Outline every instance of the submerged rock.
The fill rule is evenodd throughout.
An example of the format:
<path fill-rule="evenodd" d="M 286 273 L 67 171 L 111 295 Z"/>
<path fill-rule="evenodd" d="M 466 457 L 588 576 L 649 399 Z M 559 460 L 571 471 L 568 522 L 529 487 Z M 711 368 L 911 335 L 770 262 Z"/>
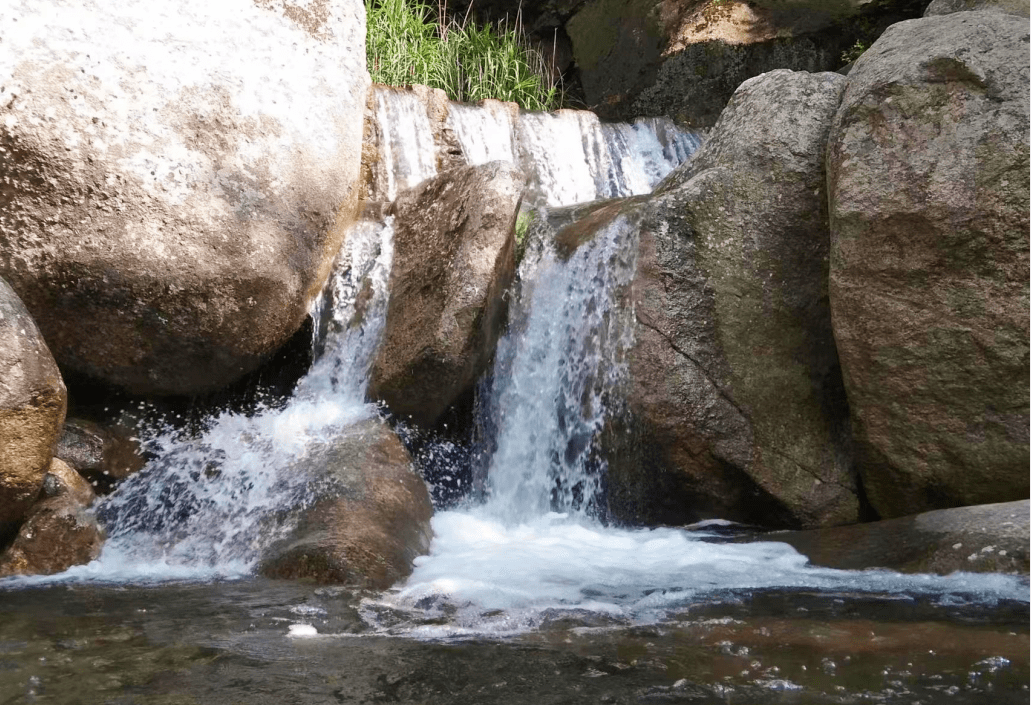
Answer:
<path fill-rule="evenodd" d="M 886 568 L 902 572 L 947 574 L 956 571 L 1013 573 L 1027 576 L 1029 569 L 1029 501 L 1012 502 L 939 510 L 899 518 L 848 526 L 809 531 L 766 534 L 763 539 L 788 543 L 810 559 L 814 565 L 851 570 Z"/>
<path fill-rule="evenodd" d="M 525 184 L 524 174 L 508 163 L 496 162 L 452 170 L 400 195 L 390 210 L 394 216 L 395 246 L 388 309 L 383 339 L 371 372 L 369 396 L 384 401 L 393 413 L 411 418 L 419 425 L 430 427 L 449 406 L 470 389 L 487 366 L 502 328 L 507 308 L 504 295 L 515 274 L 515 224 Z"/>
<path fill-rule="evenodd" d="M 47 346 L 28 311 L 10 286 L 0 277 L 0 541 L 25 514 L 40 492 L 66 412 L 67 394 L 61 375 Z"/>
<path fill-rule="evenodd" d="M 1029 180 L 1028 20 L 1003 14 L 966 12 L 894 24 L 855 64 L 831 133 L 827 156 L 831 231 L 830 292 L 834 329 L 850 406 L 863 484 L 872 506 L 885 518 L 938 508 L 1026 499 L 1029 494 L 1028 280 Z"/>
<path fill-rule="evenodd" d="M 432 508 L 425 482 L 412 470 L 410 457 L 395 434 L 380 420 L 371 420 L 348 428 L 332 443 L 314 449 L 296 470 L 310 476 L 309 487 L 314 496 L 303 510 L 298 524 L 288 537 L 268 549 L 258 568 L 260 574 L 272 578 L 309 579 L 319 583 L 350 584 L 384 590 L 411 573 L 413 559 L 428 551 L 432 535 L 430 524 Z"/>
<path fill-rule="evenodd" d="M 62 572 L 73 566 L 86 564 L 99 556 L 104 540 L 104 533 L 91 513 L 86 511 L 96 497 L 88 483 L 63 461 L 54 458 L 43 481 L 43 499 L 31 510 L 13 542 L 0 557 L 0 577 L 12 575 L 48 575 Z"/>
<path fill-rule="evenodd" d="M 318 4 L 315 11 L 275 2 L 185 0 L 172 4 L 112 1 L 7 3 L 0 11 L 0 26 L 20 28 L 6 34 L 0 50 L 0 179 L 6 188 L 0 204 L 0 270 L 34 315 L 57 360 L 68 369 L 143 394 L 193 394 L 217 389 L 255 368 L 295 333 L 328 275 L 346 226 L 357 207 L 363 109 L 369 80 L 365 67 L 363 7 L 357 0 Z"/>
<path fill-rule="evenodd" d="M 669 176 L 652 198 L 641 229 L 637 271 L 630 293 L 638 325 L 636 341 L 629 355 L 629 425 L 613 433 L 609 464 L 609 502 L 618 515 L 636 521 L 683 523 L 713 516 L 769 525 L 817 526 L 850 523 L 859 519 L 859 500 L 850 447 L 848 415 L 832 333 L 827 291 L 828 233 L 823 162 L 826 137 L 846 80 L 839 75 L 775 71 L 743 83 L 695 158 Z"/>

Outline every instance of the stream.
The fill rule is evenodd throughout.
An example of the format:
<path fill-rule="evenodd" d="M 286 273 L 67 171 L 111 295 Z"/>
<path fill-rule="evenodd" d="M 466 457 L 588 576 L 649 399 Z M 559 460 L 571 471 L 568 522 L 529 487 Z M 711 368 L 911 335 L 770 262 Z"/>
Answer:
<path fill-rule="evenodd" d="M 386 310 L 392 252 L 391 223 L 363 223 L 350 235 L 325 297 L 314 308 L 319 356 L 290 399 L 250 415 L 222 411 L 197 434 L 165 426 L 149 429 L 145 446 L 157 459 L 100 502 L 97 511 L 110 535 L 100 559 L 57 576 L 0 580 L 0 705 L 19 703 L 868 703 L 1026 703 L 1028 699 L 1028 584 L 1026 578 L 990 574 L 904 575 L 885 570 L 845 571 L 814 567 L 792 547 L 776 542 L 727 543 L 735 527 L 719 521 L 683 528 L 629 529 L 608 525 L 601 511 L 605 469 L 596 442 L 624 379 L 623 353 L 633 341 L 632 317 L 615 306 L 615 292 L 634 275 L 637 230 L 621 216 L 565 261 L 551 249 L 543 224 L 531 233 L 506 333 L 479 396 L 480 453 L 482 468 L 457 467 L 454 477 L 478 477 L 479 492 L 455 485 L 433 518 L 434 543 L 408 580 L 383 593 L 255 578 L 251 573 L 261 551 L 290 528 L 269 529 L 268 517 L 304 488 L 282 470 L 343 428 L 381 412 L 365 401 L 365 386 Z M 515 160 L 532 176 L 529 202 L 538 209 L 647 192 L 698 145 L 700 139 L 657 120 L 608 126 L 581 112 L 512 115 L 494 108 L 454 107 L 450 123 L 470 161 Z M 426 150 L 428 123 L 403 93 L 383 90 L 377 98 L 386 158 L 395 162 L 387 189 L 392 193 L 436 173 Z M 349 327 L 356 299 L 369 282 L 372 293 L 362 325 Z"/>

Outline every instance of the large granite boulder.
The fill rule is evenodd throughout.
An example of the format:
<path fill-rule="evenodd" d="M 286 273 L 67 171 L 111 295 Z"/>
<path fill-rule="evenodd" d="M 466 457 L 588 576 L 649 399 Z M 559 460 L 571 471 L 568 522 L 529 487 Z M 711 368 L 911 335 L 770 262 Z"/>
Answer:
<path fill-rule="evenodd" d="M 104 540 L 104 533 L 91 513 L 86 511 L 96 497 L 88 482 L 63 461 L 54 458 L 44 479 L 42 498 L 31 510 L 11 545 L 0 556 L 0 577 L 11 575 L 48 575 L 64 571 L 73 566 L 86 564 L 99 556 Z"/>
<path fill-rule="evenodd" d="M 610 505 L 624 518 L 674 523 L 716 516 L 768 525 L 819 526 L 856 522 L 860 508 L 850 446 L 848 412 L 832 335 L 827 290 L 828 234 L 824 166 L 824 143 L 846 81 L 841 75 L 775 71 L 747 81 L 737 91 L 710 137 L 690 162 L 669 176 L 654 194 L 641 227 L 637 274 L 629 291 L 638 323 L 636 344 L 629 354 L 629 427 L 613 435 L 616 448 L 610 455 L 609 480 Z"/>
<path fill-rule="evenodd" d="M 762 539 L 788 543 L 810 559 L 812 565 L 851 570 L 883 568 L 909 573 L 995 572 L 1027 575 L 1029 570 L 1029 501 L 1012 502 L 938 510 L 910 516 L 860 524 L 807 531 L 783 532 L 762 535 Z"/>
<path fill-rule="evenodd" d="M 364 11 L 359 0 L 321 2 L 305 7 L 278 0 L 185 0 L 178 2 L 48 0 L 0 7 L 0 26 L 9 28 L 0 47 L 0 178 L 5 187 L 0 207 L 0 272 L 26 302 L 62 368 L 142 393 L 193 394 L 218 388 L 256 367 L 300 327 L 310 302 L 325 282 L 345 228 L 357 207 L 363 112 L 367 88 Z"/>
<path fill-rule="evenodd" d="M 1000 13 L 966 12 L 900 23 L 890 28 L 856 63 L 834 124 L 827 153 L 831 227 L 830 293 L 836 339 L 851 411 L 863 486 L 872 505 L 885 519 L 938 508 L 1026 499 L 1029 494 L 1029 325 L 1029 177 L 1028 20 Z"/>
<path fill-rule="evenodd" d="M 394 220 L 394 260 L 390 283 L 390 298 L 382 341 L 370 375 L 369 396 L 384 401 L 393 413 L 430 428 L 445 410 L 472 387 L 487 365 L 503 327 L 507 306 L 504 295 L 515 273 L 515 224 L 526 179 L 514 165 L 495 161 L 481 166 L 460 168 L 444 173 L 398 196 L 391 209 Z"/>
<path fill-rule="evenodd" d="M 432 508 L 426 484 L 412 469 L 410 457 L 395 434 L 380 420 L 371 420 L 346 428 L 336 440 L 309 452 L 298 471 L 308 474 L 310 490 L 315 493 L 291 534 L 266 551 L 258 569 L 266 577 L 312 580 L 321 583 L 360 585 L 374 589 L 385 589 L 410 574 L 415 557 L 428 552 L 432 534 L 430 523 Z"/>
<path fill-rule="evenodd" d="M 28 311 L 8 284 L 0 277 L 0 541 L 25 514 L 41 490 L 65 416 L 67 405 L 67 394 L 61 375 L 53 358 Z"/>

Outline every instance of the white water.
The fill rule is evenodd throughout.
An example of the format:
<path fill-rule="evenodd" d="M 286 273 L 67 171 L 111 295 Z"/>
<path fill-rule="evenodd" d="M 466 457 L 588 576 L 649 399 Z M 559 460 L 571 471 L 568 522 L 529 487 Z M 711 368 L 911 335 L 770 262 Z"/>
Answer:
<path fill-rule="evenodd" d="M 97 509 L 110 533 L 100 557 L 90 564 L 72 569 L 57 578 L 114 581 L 198 579 L 249 574 L 263 549 L 285 534 L 292 524 L 275 520 L 284 507 L 303 507 L 308 490 L 304 474 L 289 471 L 316 446 L 332 440 L 344 428 L 376 414 L 375 407 L 365 403 L 365 384 L 385 317 L 387 286 L 393 253 L 391 225 L 362 223 L 350 234 L 328 287 L 326 309 L 313 311 L 326 329 L 326 351 L 299 382 L 292 398 L 282 408 L 270 408 L 251 416 L 226 412 L 210 420 L 205 431 L 195 438 L 170 430 L 150 438 L 147 448 L 159 457 L 100 502 Z M 361 325 L 353 325 L 354 303 L 363 285 L 372 287 L 373 293 Z M 41 577 L 29 581 L 42 582 L 53 578 Z"/>
<path fill-rule="evenodd" d="M 558 206 L 647 193 L 699 145 L 699 136 L 678 128 L 667 118 L 641 118 L 633 124 L 604 124 L 590 111 L 563 110 L 550 113 L 518 112 L 510 105 L 488 100 L 481 107 L 450 103 L 446 123 L 456 136 L 468 164 L 477 165 L 497 160 L 518 164 L 528 176 L 527 204 Z M 391 201 L 400 191 L 436 174 L 433 128 L 424 104 L 411 92 L 375 87 L 375 117 L 381 136 L 380 155 L 387 168 L 384 187 L 378 189 Z"/>
<path fill-rule="evenodd" d="M 707 599 L 736 590 L 778 587 L 931 595 L 942 601 L 1028 599 L 1027 589 L 1015 578 L 993 575 L 905 576 L 885 571 L 849 572 L 813 568 L 789 545 L 768 542 L 734 546 L 701 541 L 702 533 L 671 529 L 623 530 L 603 526 L 592 518 L 604 465 L 594 452 L 609 404 L 617 404 L 623 372 L 621 354 L 633 336 L 627 313 L 612 309 L 612 295 L 633 273 L 636 230 L 633 220 L 620 218 L 564 263 L 546 247 L 530 250 L 522 269 L 524 284 L 511 314 L 511 330 L 499 346 L 494 387 L 484 406 L 494 433 L 485 505 L 437 514 L 433 521 L 435 536 L 430 555 L 417 559 L 415 571 L 405 584 L 363 605 L 365 620 L 378 629 L 419 636 L 511 633 L 536 627 L 558 611 L 592 615 L 619 624 L 656 620 L 692 600 Z M 285 406 L 250 417 L 224 413 L 193 441 L 167 433 L 151 442 L 161 458 L 105 501 L 100 511 L 111 518 L 111 537 L 99 560 L 56 578 L 92 580 L 197 579 L 248 574 L 261 548 L 278 536 L 268 518 L 282 505 L 303 500 L 304 486 L 287 471 L 311 447 L 327 440 L 345 426 L 376 412 L 364 402 L 365 380 L 385 313 L 385 292 L 392 252 L 389 229 L 366 228 L 350 238 L 331 288 L 332 303 L 313 313 L 327 328 L 325 351 Z M 477 161 L 538 155 L 530 169 L 546 203 L 559 204 L 646 191 L 691 150 L 691 138 L 656 120 L 612 127 L 578 114 L 512 116 L 497 106 L 478 114 L 457 105 L 450 115 L 468 157 Z M 417 110 L 397 109 L 386 132 L 399 137 L 380 152 L 395 167 L 391 189 L 403 188 L 435 170 L 419 134 L 406 134 L 404 125 L 421 122 Z M 361 326 L 349 327 L 357 294 L 367 279 L 377 292 Z M 411 614 L 403 624 L 381 618 L 384 610 Z M 435 616 L 447 616 L 433 626 L 419 626 Z"/>

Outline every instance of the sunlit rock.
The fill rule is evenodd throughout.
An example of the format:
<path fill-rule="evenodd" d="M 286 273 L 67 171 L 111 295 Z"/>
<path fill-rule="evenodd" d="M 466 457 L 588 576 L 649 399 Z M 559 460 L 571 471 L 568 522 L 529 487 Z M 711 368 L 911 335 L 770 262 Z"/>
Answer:
<path fill-rule="evenodd" d="M 899 23 L 891 28 L 856 62 L 831 132 L 827 158 L 831 226 L 830 297 L 836 339 L 853 421 L 859 465 L 867 497 L 883 518 L 938 508 L 1026 499 L 1029 494 L 1028 261 L 1029 203 L 1028 21 L 1006 14 L 965 12 Z"/>
<path fill-rule="evenodd" d="M 67 394 L 61 375 L 47 346 L 28 311 L 8 284 L 0 277 L 0 542 L 15 522 L 19 521 L 40 492 L 66 412 Z"/>
<path fill-rule="evenodd" d="M 629 354 L 628 425 L 612 435 L 609 468 L 609 502 L 619 516 L 638 521 L 684 522 L 713 517 L 768 524 L 813 526 L 849 523 L 859 519 L 859 498 L 851 454 L 848 415 L 832 333 L 827 291 L 828 235 L 824 165 L 826 137 L 846 80 L 839 75 L 774 71 L 742 84 L 708 139 L 691 161 L 669 176 L 651 197 L 641 226 L 637 268 L 630 295 L 637 321 L 636 344 Z"/>
<path fill-rule="evenodd" d="M 849 526 L 798 532 L 781 532 L 763 535 L 763 539 L 787 543 L 809 558 L 813 565 L 852 570 L 883 568 L 909 573 L 936 573 L 945 575 L 956 571 L 1010 573 L 1027 576 L 1029 569 L 1029 501 L 1022 501 L 938 510 L 915 515 Z"/>
<path fill-rule="evenodd" d="M 44 479 L 42 498 L 31 510 L 13 542 L 0 557 L 0 576 L 15 575 L 48 575 L 61 572 L 73 566 L 88 563 L 99 555 L 104 541 L 104 533 L 94 516 L 86 510 L 96 497 L 89 484 L 63 461 L 54 458 Z"/>
<path fill-rule="evenodd" d="M 410 458 L 395 434 L 380 420 L 370 420 L 345 429 L 336 440 L 312 449 L 295 470 L 306 474 L 311 495 L 306 498 L 298 525 L 287 538 L 267 549 L 257 571 L 268 577 L 313 580 L 320 583 L 347 584 L 383 589 L 406 577 L 411 572 L 414 558 L 428 551 L 432 534 L 430 523 L 432 508 L 425 482 L 412 470 Z"/>
<path fill-rule="evenodd" d="M 389 303 L 384 333 L 371 373 L 369 396 L 384 401 L 393 413 L 429 427 L 461 395 L 469 391 L 490 360 L 508 308 L 504 296 L 515 272 L 515 224 L 525 184 L 525 176 L 510 164 L 495 162 L 486 165 L 452 170 L 401 194 L 393 205 L 395 239 Z"/>
<path fill-rule="evenodd" d="M 47 2 L 3 4 L 0 25 L 7 28 L 0 49 L 0 233 L 0 272 L 25 301 L 59 363 L 69 370 L 119 385 L 137 393 L 192 394 L 218 388 L 256 367 L 296 331 L 325 280 L 357 204 L 363 111 L 368 83 L 364 47 L 364 9 L 356 0 L 298 6 L 278 0 L 176 1 Z"/>

